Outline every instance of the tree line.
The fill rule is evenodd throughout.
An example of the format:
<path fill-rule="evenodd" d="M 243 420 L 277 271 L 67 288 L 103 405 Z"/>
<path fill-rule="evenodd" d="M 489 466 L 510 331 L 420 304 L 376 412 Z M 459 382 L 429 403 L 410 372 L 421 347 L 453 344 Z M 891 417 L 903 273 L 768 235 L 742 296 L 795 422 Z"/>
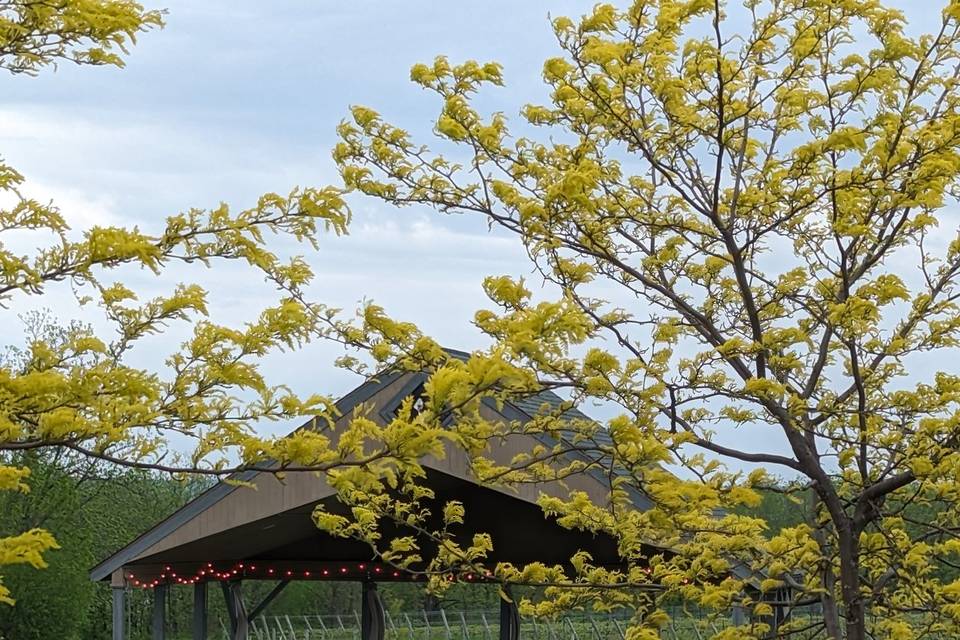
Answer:
<path fill-rule="evenodd" d="M 91 583 L 88 570 L 210 486 L 210 479 L 179 479 L 149 471 L 117 468 L 67 454 L 33 452 L 4 458 L 3 462 L 30 466 L 33 471 L 30 493 L 0 493 L 0 536 L 41 526 L 55 535 L 59 546 L 44 556 L 49 566 L 41 571 L 25 565 L 11 566 L 5 573 L 5 582 L 19 597 L 38 606 L 8 606 L 0 608 L 0 640 L 110 640 L 111 596 L 108 583 Z M 356 582 L 299 582 L 290 585 L 271 605 L 271 614 L 340 614 L 352 617 L 359 610 L 360 588 Z M 382 590 L 385 605 L 391 612 L 405 612 L 442 607 L 469 610 L 494 608 L 496 593 L 484 585 L 466 585 L 436 598 L 426 593 L 422 585 L 394 584 Z M 173 587 L 168 596 L 167 613 L 171 637 L 189 633 L 193 602 L 192 587 Z M 153 592 L 133 589 L 128 599 L 132 638 L 149 637 Z M 209 614 L 212 626 L 228 618 L 216 583 L 211 584 L 208 600 Z M 270 582 L 247 582 L 244 587 L 254 603 L 274 585 Z"/>

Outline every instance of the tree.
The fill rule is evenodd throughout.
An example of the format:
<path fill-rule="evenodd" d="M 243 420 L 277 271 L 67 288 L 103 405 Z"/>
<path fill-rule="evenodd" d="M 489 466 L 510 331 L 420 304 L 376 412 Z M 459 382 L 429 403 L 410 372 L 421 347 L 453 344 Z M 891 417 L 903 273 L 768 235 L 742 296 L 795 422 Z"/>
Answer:
<path fill-rule="evenodd" d="M 317 430 L 304 430 L 282 440 L 257 436 L 258 421 L 313 415 L 321 424 L 333 415 L 332 405 L 322 396 L 300 398 L 284 387 L 270 384 L 258 369 L 258 360 L 271 351 L 293 347 L 331 332 L 331 311 L 303 300 L 302 289 L 313 277 L 303 258 L 279 259 L 265 238 L 267 233 L 314 246 L 323 230 L 344 233 L 350 213 L 337 188 L 296 188 L 285 195 L 268 193 L 249 209 L 234 212 L 225 204 L 209 210 L 193 209 L 170 216 L 155 229 L 100 227 L 74 230 L 69 226 L 70 213 L 20 194 L 25 178 L 9 165 L 0 162 L 0 189 L 12 204 L 0 210 L 0 304 L 27 296 L 42 300 L 59 282 L 71 285 L 80 303 L 99 306 L 114 332 L 103 337 L 87 326 L 69 325 L 53 339 L 42 333 L 32 335 L 14 362 L 0 364 L 0 490 L 28 492 L 30 467 L 15 461 L 31 451 L 52 450 L 99 461 L 174 474 L 185 472 L 218 477 L 240 469 L 308 469 L 319 471 L 338 464 L 343 455 Z M 34 75 L 58 63 L 123 66 L 123 56 L 141 33 L 162 26 L 162 13 L 128 0 L 14 0 L 0 4 L 0 67 L 12 73 Z M 141 302 L 132 288 L 110 278 L 124 268 L 140 268 L 165 289 L 171 266 L 202 268 L 224 260 L 245 264 L 277 291 L 277 303 L 263 310 L 257 319 L 240 327 L 223 326 L 207 320 L 207 292 L 198 284 L 178 284 L 166 294 Z M 0 538 L 0 568 L 13 563 L 44 567 L 43 553 L 57 546 L 51 534 L 39 526 Z M 154 370 L 129 364 L 130 351 L 178 321 L 189 321 L 193 335 Z M 167 452 L 171 434 L 197 444 L 179 456 Z M 32 251 L 21 250 L 17 234 L 27 230 L 41 239 Z M 12 603 L 11 593 L 0 583 L 0 603 Z M 351 464 L 378 462 L 362 456 Z"/>
<path fill-rule="evenodd" d="M 818 601 L 824 617 L 803 633 L 824 632 L 830 638 L 919 637 L 960 633 L 960 583 L 941 569 L 960 563 L 959 377 L 951 360 L 959 341 L 960 251 L 955 210 L 960 163 L 960 2 L 948 1 L 935 33 L 912 36 L 902 14 L 874 0 L 746 0 L 741 7 L 715 0 L 636 0 L 622 10 L 604 3 L 578 21 L 558 17 L 552 22 L 562 54 L 543 65 L 551 103 L 525 106 L 514 137 L 503 113 L 483 114 L 473 104 L 479 90 L 503 82 L 499 64 L 435 62 L 413 66 L 410 78 L 440 101 L 434 132 L 451 154 L 436 154 L 368 107 L 354 106 L 334 153 L 347 187 L 394 205 L 427 205 L 441 212 L 475 215 L 518 239 L 556 300 L 537 299 L 521 278 L 489 277 L 483 287 L 498 309 L 477 312 L 475 322 L 492 343 L 465 362 L 443 358 L 411 325 L 383 321 L 358 328 L 352 339 L 373 349 L 376 360 L 432 370 L 422 408 L 401 418 L 427 430 L 456 415 L 446 437 L 471 452 L 475 473 L 490 482 L 514 484 L 600 467 L 610 479 L 610 505 L 593 505 L 581 495 L 542 499 L 544 509 L 566 525 L 615 535 L 629 570 L 610 572 L 578 556 L 574 583 L 557 568 L 537 567 L 535 577 L 557 585 L 540 611 L 589 601 L 641 603 L 626 587 L 654 581 L 663 589 L 643 606 L 633 637 L 653 637 L 666 618 L 655 604 L 676 595 L 719 609 L 738 603 L 752 609 L 754 620 L 720 637 L 756 637 L 768 631 L 769 596 L 788 585 L 794 605 Z M 420 553 L 414 540 L 382 541 L 367 526 L 372 517 L 413 517 L 417 479 L 404 479 L 400 499 L 373 483 L 349 494 L 362 518 L 316 514 L 320 527 L 367 540 L 395 560 Z M 479 398 L 507 399 L 547 388 L 565 391 L 572 402 L 598 401 L 619 407 L 621 414 L 603 426 L 547 415 L 527 426 L 491 423 L 480 411 Z M 813 520 L 763 539 L 760 520 L 721 509 L 756 503 L 768 470 L 798 478 L 796 493 L 813 496 Z M 461 505 L 448 505 L 447 528 L 420 532 L 441 542 L 434 568 L 481 560 L 487 540 L 459 542 L 451 532 L 464 517 Z M 491 444 L 516 429 L 552 434 L 559 443 L 500 467 L 490 462 Z M 640 513 L 627 497 L 634 488 L 653 500 L 654 508 Z M 756 449 L 749 434 L 774 434 L 783 445 Z M 641 558 L 643 540 L 670 548 L 675 553 Z M 535 576 L 501 566 L 506 581 Z M 755 578 L 731 577 L 737 564 L 748 565 Z M 585 456 L 575 464 L 562 457 L 573 446 Z M 782 633 L 799 633 L 806 620 L 779 627 Z M 686 468 L 684 479 L 665 471 L 664 463 Z M 728 465 L 757 465 L 749 475 Z"/>
<path fill-rule="evenodd" d="M 49 456 L 32 451 L 18 456 L 17 465 L 30 467 L 32 492 L 26 494 L 7 492 L 0 494 L 0 508 L 4 514 L 0 535 L 15 535 L 22 531 L 40 528 L 58 535 L 60 548 L 48 554 L 49 571 L 35 571 L 28 567 L 12 567 L 5 573 L 6 582 L 16 594 L 27 602 L 44 602 L 44 607 L 4 607 L 0 612 L 0 638 L 26 638 L 39 639 L 53 637 L 74 638 L 90 601 L 92 586 L 86 574 L 87 568 L 97 561 L 92 551 L 93 529 L 79 526 L 82 522 L 76 515 L 84 506 L 84 482 L 89 479 L 84 468 L 68 469 L 68 465 L 53 459 L 55 454 Z M 50 616 L 50 609 L 62 611 L 63 615 Z"/>

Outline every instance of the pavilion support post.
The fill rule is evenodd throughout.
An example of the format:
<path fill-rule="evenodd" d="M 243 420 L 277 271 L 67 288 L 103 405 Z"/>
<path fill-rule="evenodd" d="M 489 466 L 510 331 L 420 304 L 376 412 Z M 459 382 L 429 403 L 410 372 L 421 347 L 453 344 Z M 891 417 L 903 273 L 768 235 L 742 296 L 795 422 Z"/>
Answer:
<path fill-rule="evenodd" d="M 249 636 L 249 622 L 242 596 L 242 581 L 236 580 L 228 583 L 223 581 L 221 584 L 225 599 L 227 611 L 230 619 L 230 640 L 248 640 Z"/>
<path fill-rule="evenodd" d="M 166 598 L 169 586 L 166 584 L 157 585 L 153 590 L 152 630 L 152 640 L 165 640 L 165 626 Z"/>
<path fill-rule="evenodd" d="M 734 626 L 740 626 L 746 624 L 747 618 L 743 605 L 739 604 L 734 604 L 731 613 L 731 624 Z"/>
<path fill-rule="evenodd" d="M 121 586 L 112 586 L 112 640 L 126 640 L 125 629 L 125 587 Z"/>
<path fill-rule="evenodd" d="M 361 631 L 361 640 L 384 640 L 385 630 L 385 611 L 377 589 L 377 584 L 372 581 L 363 581 L 362 586 Z"/>
<path fill-rule="evenodd" d="M 518 608 L 510 590 L 509 585 L 505 585 L 501 591 L 500 604 L 499 640 L 519 640 L 520 630 L 520 620 Z"/>
<path fill-rule="evenodd" d="M 786 589 L 780 589 L 774 592 L 775 600 L 773 604 L 773 613 L 771 617 L 771 629 L 769 633 L 769 637 L 774 638 L 778 636 L 780 626 L 787 622 L 790 611 L 788 607 L 791 597 L 790 589 Z"/>
<path fill-rule="evenodd" d="M 198 582 L 193 585 L 194 589 L 192 629 L 192 640 L 207 640 L 207 582 Z"/>

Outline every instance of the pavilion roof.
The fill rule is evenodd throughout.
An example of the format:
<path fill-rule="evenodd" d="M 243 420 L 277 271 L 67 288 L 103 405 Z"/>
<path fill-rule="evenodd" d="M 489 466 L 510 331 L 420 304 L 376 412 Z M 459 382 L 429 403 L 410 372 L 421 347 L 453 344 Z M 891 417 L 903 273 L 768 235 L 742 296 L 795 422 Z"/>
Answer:
<path fill-rule="evenodd" d="M 371 548 L 354 541 L 333 538 L 316 528 L 310 515 L 319 504 L 332 511 L 343 508 L 323 479 L 312 473 L 286 473 L 283 482 L 268 472 L 245 472 L 236 479 L 258 486 L 257 491 L 240 488 L 235 483 L 219 482 L 91 569 L 92 580 L 135 581 L 145 586 L 161 579 L 190 580 L 199 575 L 214 578 L 233 571 L 251 578 L 276 578 L 278 572 L 296 574 L 299 579 L 345 578 L 360 579 L 362 573 L 375 572 L 384 578 L 409 579 L 406 575 L 393 576 L 394 570 L 371 562 Z M 521 489 L 516 492 L 481 486 L 472 481 L 464 455 L 448 455 L 444 460 L 426 460 L 427 481 L 437 494 L 437 501 L 456 499 L 467 505 L 466 537 L 472 530 L 490 532 L 494 539 L 492 562 L 563 562 L 579 549 L 589 550 L 598 564 L 620 564 L 613 538 L 568 530 L 546 517 L 535 501 L 543 487 Z M 371 406 L 382 419 L 425 380 L 424 374 L 387 371 L 371 378 L 336 402 L 339 414 L 347 420 L 357 406 Z M 545 410 L 562 410 L 562 415 L 576 420 L 590 420 L 550 390 L 498 407 L 490 406 L 506 420 L 528 421 Z M 573 478 L 574 487 L 599 497 L 606 496 L 605 478 L 599 473 Z M 503 456 L 511 456 L 537 443 L 528 436 L 500 449 Z M 637 508 L 647 509 L 647 498 L 637 493 Z"/>

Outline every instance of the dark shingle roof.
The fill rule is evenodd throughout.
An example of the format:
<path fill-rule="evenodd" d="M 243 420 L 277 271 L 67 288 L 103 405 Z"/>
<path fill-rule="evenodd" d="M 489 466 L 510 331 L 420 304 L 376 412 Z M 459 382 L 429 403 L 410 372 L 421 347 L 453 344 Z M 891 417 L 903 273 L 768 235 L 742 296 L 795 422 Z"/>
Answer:
<path fill-rule="evenodd" d="M 555 415 L 563 409 L 559 416 L 561 420 L 572 422 L 577 421 L 597 422 L 592 418 L 588 416 L 575 407 L 570 406 L 570 402 L 565 400 L 555 393 L 547 390 L 531 396 L 520 399 L 511 400 L 510 404 L 531 418 L 544 415 Z M 593 438 L 598 444 L 606 446 L 613 444 L 606 428 L 601 426 L 594 434 Z"/>

